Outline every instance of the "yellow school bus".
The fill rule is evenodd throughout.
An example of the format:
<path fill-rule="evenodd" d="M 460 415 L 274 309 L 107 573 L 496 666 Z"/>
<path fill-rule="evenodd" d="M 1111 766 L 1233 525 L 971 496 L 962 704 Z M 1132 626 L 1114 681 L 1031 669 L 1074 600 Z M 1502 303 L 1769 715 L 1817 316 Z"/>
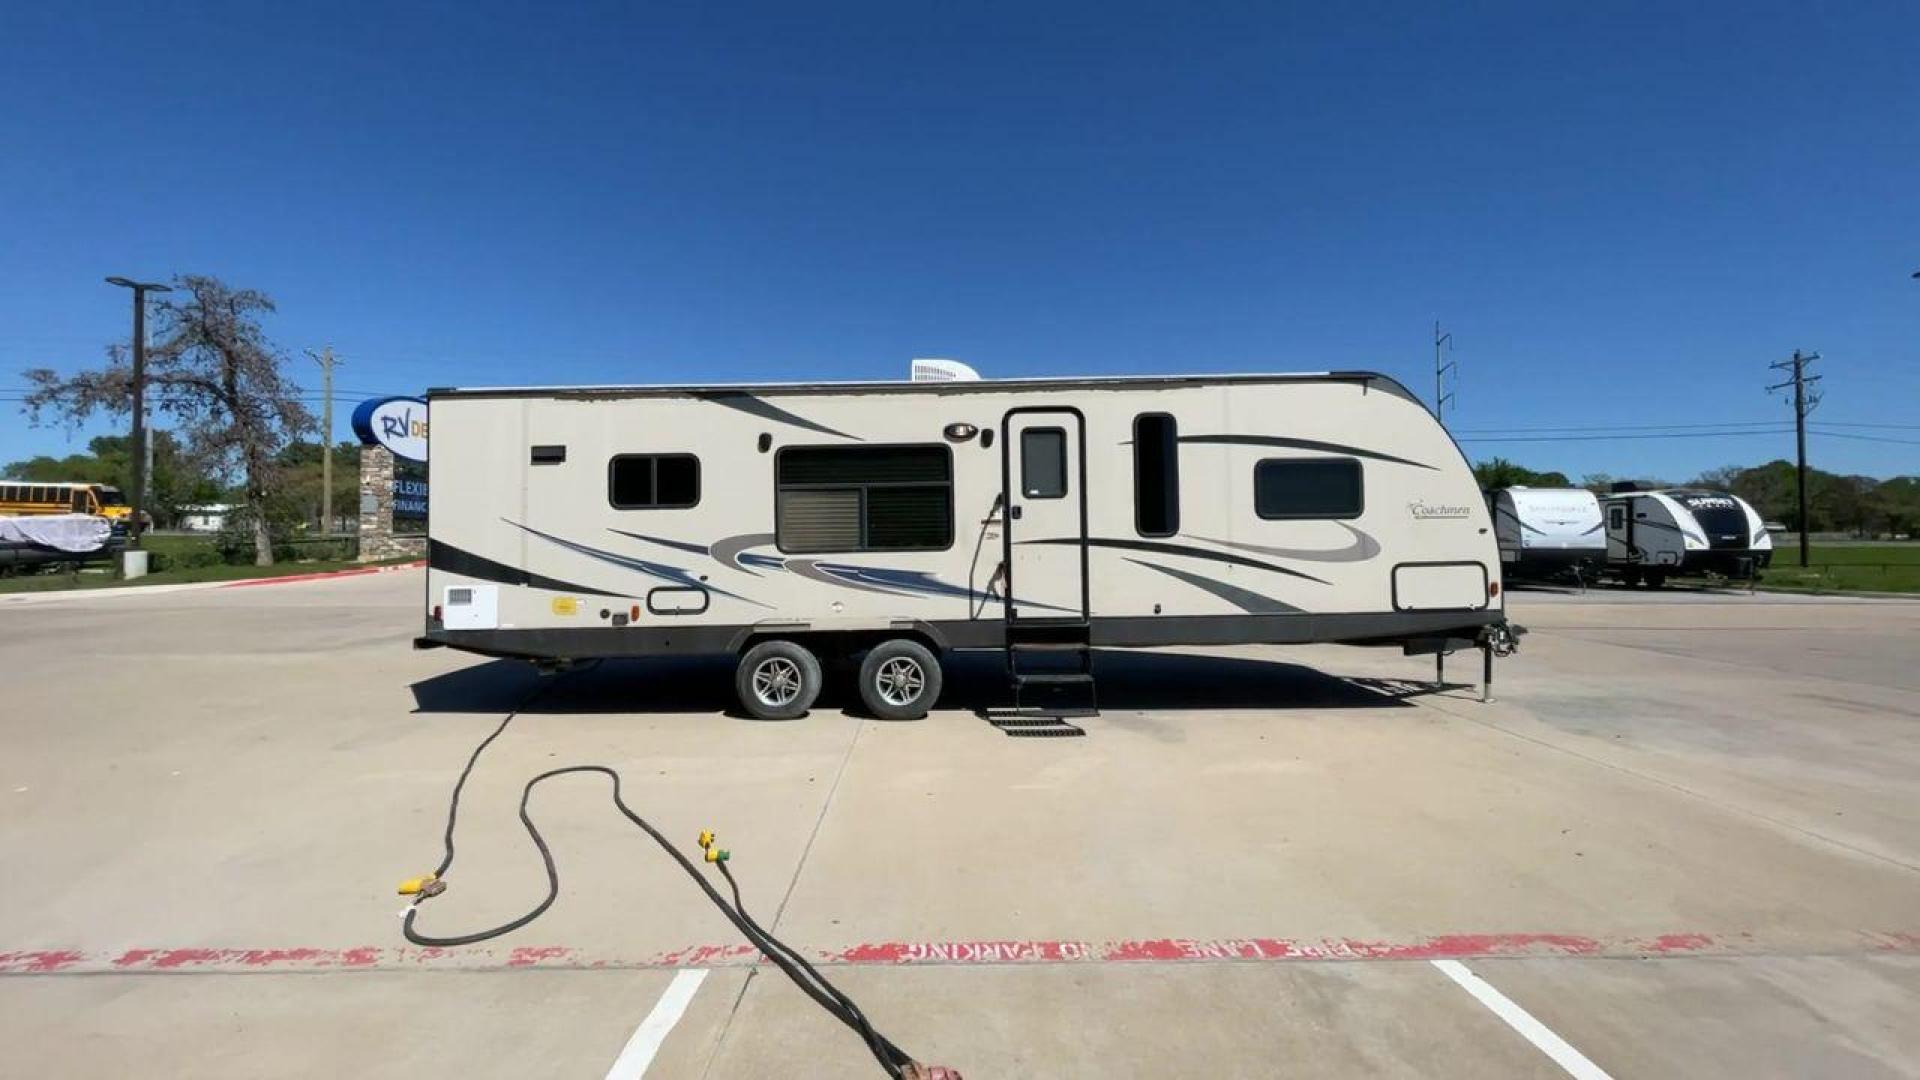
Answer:
<path fill-rule="evenodd" d="M 0 516 L 82 513 L 105 517 L 117 524 L 125 524 L 132 511 L 119 489 L 110 485 L 94 483 L 45 483 L 9 480 L 0 480 Z"/>

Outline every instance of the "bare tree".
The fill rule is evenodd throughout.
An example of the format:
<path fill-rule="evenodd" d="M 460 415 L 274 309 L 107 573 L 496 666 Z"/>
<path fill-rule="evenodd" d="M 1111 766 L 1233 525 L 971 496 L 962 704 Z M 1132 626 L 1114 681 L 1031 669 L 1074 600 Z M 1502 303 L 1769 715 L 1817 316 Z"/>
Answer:
<path fill-rule="evenodd" d="M 277 480 L 276 454 L 295 436 L 314 427 L 314 416 L 294 398 L 298 388 L 282 373 L 287 357 L 266 338 L 258 319 L 276 309 L 271 299 L 259 291 L 232 288 L 210 276 L 187 275 L 174 279 L 178 292 L 155 308 L 158 343 L 148 351 L 146 374 L 150 402 L 156 410 L 170 416 L 196 456 L 240 478 L 258 566 L 273 563 L 268 504 Z M 34 386 L 23 405 L 35 424 L 51 420 L 76 425 L 98 412 L 125 417 L 131 410 L 132 373 L 125 346 L 113 346 L 106 367 L 62 376 L 49 369 L 28 370 L 23 376 Z"/>

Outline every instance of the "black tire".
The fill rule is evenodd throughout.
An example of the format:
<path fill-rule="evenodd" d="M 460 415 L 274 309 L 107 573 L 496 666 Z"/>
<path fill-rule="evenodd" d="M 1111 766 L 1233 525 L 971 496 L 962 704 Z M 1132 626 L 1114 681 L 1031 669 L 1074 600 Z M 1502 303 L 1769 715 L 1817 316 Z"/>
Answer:
<path fill-rule="evenodd" d="M 1636 588 L 1641 584 L 1642 578 L 1642 574 L 1640 570 L 1636 569 L 1629 569 L 1621 572 L 1621 578 L 1624 584 L 1630 588 Z"/>
<path fill-rule="evenodd" d="M 908 639 L 891 639 L 871 649 L 860 666 L 858 685 L 861 702 L 874 717 L 889 720 L 914 720 L 923 718 L 939 697 L 943 683 L 942 668 L 937 658 L 925 646 Z"/>
<path fill-rule="evenodd" d="M 818 697 L 823 683 L 822 667 L 814 654 L 794 641 L 770 640 L 754 646 L 742 656 L 736 668 L 735 689 L 742 706 L 750 715 L 763 720 L 792 720 L 804 715 Z"/>
<path fill-rule="evenodd" d="M 1660 589 L 1664 587 L 1667 579 L 1667 574 L 1663 571 L 1649 571 L 1646 577 L 1646 582 L 1649 589 Z"/>

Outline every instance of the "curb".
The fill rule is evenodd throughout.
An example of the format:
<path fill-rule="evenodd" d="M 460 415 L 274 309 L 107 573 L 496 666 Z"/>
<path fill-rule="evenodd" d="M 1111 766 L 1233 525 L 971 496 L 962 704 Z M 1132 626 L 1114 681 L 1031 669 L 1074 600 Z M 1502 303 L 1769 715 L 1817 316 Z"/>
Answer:
<path fill-rule="evenodd" d="M 217 587 L 228 588 L 262 586 L 335 579 L 362 576 L 425 567 L 425 559 L 403 563 L 343 570 L 236 580 L 216 583 Z"/>
<path fill-rule="evenodd" d="M 1160 964 L 1223 962 L 1377 962 L 1519 958 L 1656 958 L 1838 955 L 1913 955 L 1920 952 L 1920 933 L 1846 932 L 1815 941 L 1770 940 L 1751 934 L 1666 933 L 1648 937 L 1609 937 L 1531 932 L 1445 935 L 1394 940 L 1250 938 L 1237 939 L 881 941 L 837 948 L 804 950 L 814 964 L 857 967 Z M 0 951 L 0 977 L 66 974 L 193 972 L 225 974 L 343 970 L 656 969 L 757 965 L 761 956 L 751 945 L 734 943 L 698 945 L 665 952 L 632 954 L 559 946 L 448 948 L 384 947 L 152 947 L 117 950 L 47 949 Z"/>
<path fill-rule="evenodd" d="M 425 566 L 425 559 L 406 563 L 336 571 L 239 580 L 126 586 L 13 593 L 0 593 L 0 607 L 20 606 L 74 599 L 108 599 L 132 596 L 157 596 L 182 592 L 324 580 L 419 568 Z"/>

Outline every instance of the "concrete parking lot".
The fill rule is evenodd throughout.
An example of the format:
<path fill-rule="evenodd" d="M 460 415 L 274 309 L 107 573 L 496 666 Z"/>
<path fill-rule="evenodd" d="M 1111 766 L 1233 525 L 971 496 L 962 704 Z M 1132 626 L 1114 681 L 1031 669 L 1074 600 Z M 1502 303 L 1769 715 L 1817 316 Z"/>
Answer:
<path fill-rule="evenodd" d="M 1459 657 L 1436 690 L 1430 660 L 1336 646 L 1104 653 L 1098 663 L 1103 711 L 1078 739 L 1010 739 L 970 711 L 996 694 L 993 656 L 959 664 L 942 709 L 917 724 L 861 720 L 840 693 L 790 724 L 734 718 L 725 663 L 621 663 L 544 679 L 521 665 L 406 647 L 418 624 L 418 570 L 333 581 L 90 597 L 37 596 L 0 605 L 9 692 L 0 730 L 0 1072 L 10 1075 L 479 1076 L 841 1077 L 877 1073 L 860 1042 L 754 957 L 667 857 L 612 809 L 604 779 L 572 776 L 541 787 L 530 807 L 559 864 L 560 900 L 533 926 L 490 944 L 441 952 L 406 946 L 394 884 L 437 863 L 450 788 L 475 744 L 513 714 L 466 786 L 448 892 L 423 906 L 420 929 L 447 936 L 502 922 L 541 900 L 546 878 L 516 814 L 523 783 L 542 769 L 596 762 L 619 769 L 628 802 L 677 841 L 717 828 L 758 917 L 824 968 L 905 1049 L 970 1076 L 1920 1076 L 1920 603 L 1677 592 L 1518 592 L 1510 607 L 1532 633 L 1498 671 L 1494 704 L 1476 701 L 1477 658 Z"/>

